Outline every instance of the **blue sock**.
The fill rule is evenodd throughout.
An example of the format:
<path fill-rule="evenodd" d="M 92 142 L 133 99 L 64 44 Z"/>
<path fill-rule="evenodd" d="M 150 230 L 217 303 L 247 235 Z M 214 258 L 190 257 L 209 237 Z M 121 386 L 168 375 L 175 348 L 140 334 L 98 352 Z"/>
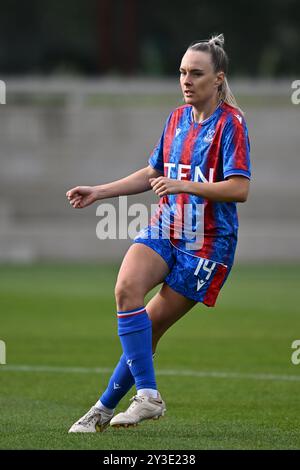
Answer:
<path fill-rule="evenodd" d="M 144 307 L 133 310 L 118 312 L 118 332 L 126 360 L 135 381 L 136 389 L 157 389 L 153 364 L 152 347 L 152 323 Z"/>
<path fill-rule="evenodd" d="M 120 359 L 112 375 L 108 384 L 107 388 L 100 398 L 101 403 L 108 408 L 112 409 L 116 407 L 119 402 L 126 394 L 135 383 L 134 379 L 127 364 L 125 355 L 123 354 Z"/>

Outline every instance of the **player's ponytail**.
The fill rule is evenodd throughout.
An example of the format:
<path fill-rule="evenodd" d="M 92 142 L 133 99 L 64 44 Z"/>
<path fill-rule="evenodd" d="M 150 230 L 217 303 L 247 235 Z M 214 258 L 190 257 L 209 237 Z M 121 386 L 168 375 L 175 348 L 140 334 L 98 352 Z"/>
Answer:
<path fill-rule="evenodd" d="M 228 81 L 226 76 L 225 75 L 224 80 L 221 85 L 219 91 L 219 96 L 220 100 L 222 100 L 226 103 L 240 110 L 241 112 L 241 110 L 229 86 Z"/>
<path fill-rule="evenodd" d="M 219 99 L 232 106 L 236 108 L 241 112 L 242 112 L 229 86 L 227 78 L 228 64 L 229 60 L 227 55 L 224 49 L 224 37 L 223 33 L 218 35 L 213 35 L 210 39 L 197 41 L 193 42 L 188 48 L 188 50 L 192 50 L 208 52 L 211 54 L 213 64 L 215 73 L 223 71 L 225 75 L 224 80 L 218 89 Z"/>

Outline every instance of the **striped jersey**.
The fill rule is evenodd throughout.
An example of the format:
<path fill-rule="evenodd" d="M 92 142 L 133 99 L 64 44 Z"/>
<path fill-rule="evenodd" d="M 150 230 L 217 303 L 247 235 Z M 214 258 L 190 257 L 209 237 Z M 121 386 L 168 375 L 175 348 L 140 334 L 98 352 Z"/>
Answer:
<path fill-rule="evenodd" d="M 193 121 L 192 105 L 185 105 L 176 109 L 169 115 L 162 134 L 149 159 L 149 164 L 169 178 L 180 180 L 188 180 L 196 182 L 215 182 L 222 181 L 233 175 L 241 175 L 250 179 L 251 174 L 250 161 L 250 146 L 248 132 L 244 118 L 237 109 L 225 103 L 221 102 L 212 115 L 200 123 Z M 236 202 L 213 202 L 198 196 L 184 193 L 161 196 L 155 215 L 151 219 L 150 226 L 158 228 L 159 237 L 169 238 L 171 243 L 178 249 L 197 257 L 203 257 L 227 265 L 232 265 L 237 241 L 238 221 Z"/>

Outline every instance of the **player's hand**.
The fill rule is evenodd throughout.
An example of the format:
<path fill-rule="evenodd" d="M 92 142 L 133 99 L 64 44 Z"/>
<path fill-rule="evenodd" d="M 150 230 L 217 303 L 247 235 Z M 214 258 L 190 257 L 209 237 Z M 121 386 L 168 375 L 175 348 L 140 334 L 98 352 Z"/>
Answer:
<path fill-rule="evenodd" d="M 154 178 L 150 178 L 149 180 L 153 190 L 159 197 L 169 194 L 175 194 L 183 192 L 183 181 L 172 179 L 166 177 L 160 176 L 161 177 Z"/>
<path fill-rule="evenodd" d="M 90 205 L 97 200 L 97 192 L 95 188 L 96 187 L 86 186 L 78 186 L 74 188 L 73 188 L 68 191 L 67 191 L 66 195 L 69 201 L 73 208 L 84 208 Z"/>

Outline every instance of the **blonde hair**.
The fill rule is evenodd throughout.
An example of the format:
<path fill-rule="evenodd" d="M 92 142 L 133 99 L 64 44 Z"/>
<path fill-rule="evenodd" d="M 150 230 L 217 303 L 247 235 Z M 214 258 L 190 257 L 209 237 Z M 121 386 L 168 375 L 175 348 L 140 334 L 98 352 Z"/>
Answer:
<path fill-rule="evenodd" d="M 224 49 L 224 34 L 219 34 L 217 35 L 213 35 L 210 39 L 197 41 L 193 42 L 188 48 L 188 50 L 202 51 L 210 53 L 212 58 L 212 61 L 215 73 L 222 71 L 225 75 L 224 79 L 218 90 L 219 99 L 242 112 L 229 86 L 228 81 L 226 76 L 228 69 L 228 57 Z"/>

